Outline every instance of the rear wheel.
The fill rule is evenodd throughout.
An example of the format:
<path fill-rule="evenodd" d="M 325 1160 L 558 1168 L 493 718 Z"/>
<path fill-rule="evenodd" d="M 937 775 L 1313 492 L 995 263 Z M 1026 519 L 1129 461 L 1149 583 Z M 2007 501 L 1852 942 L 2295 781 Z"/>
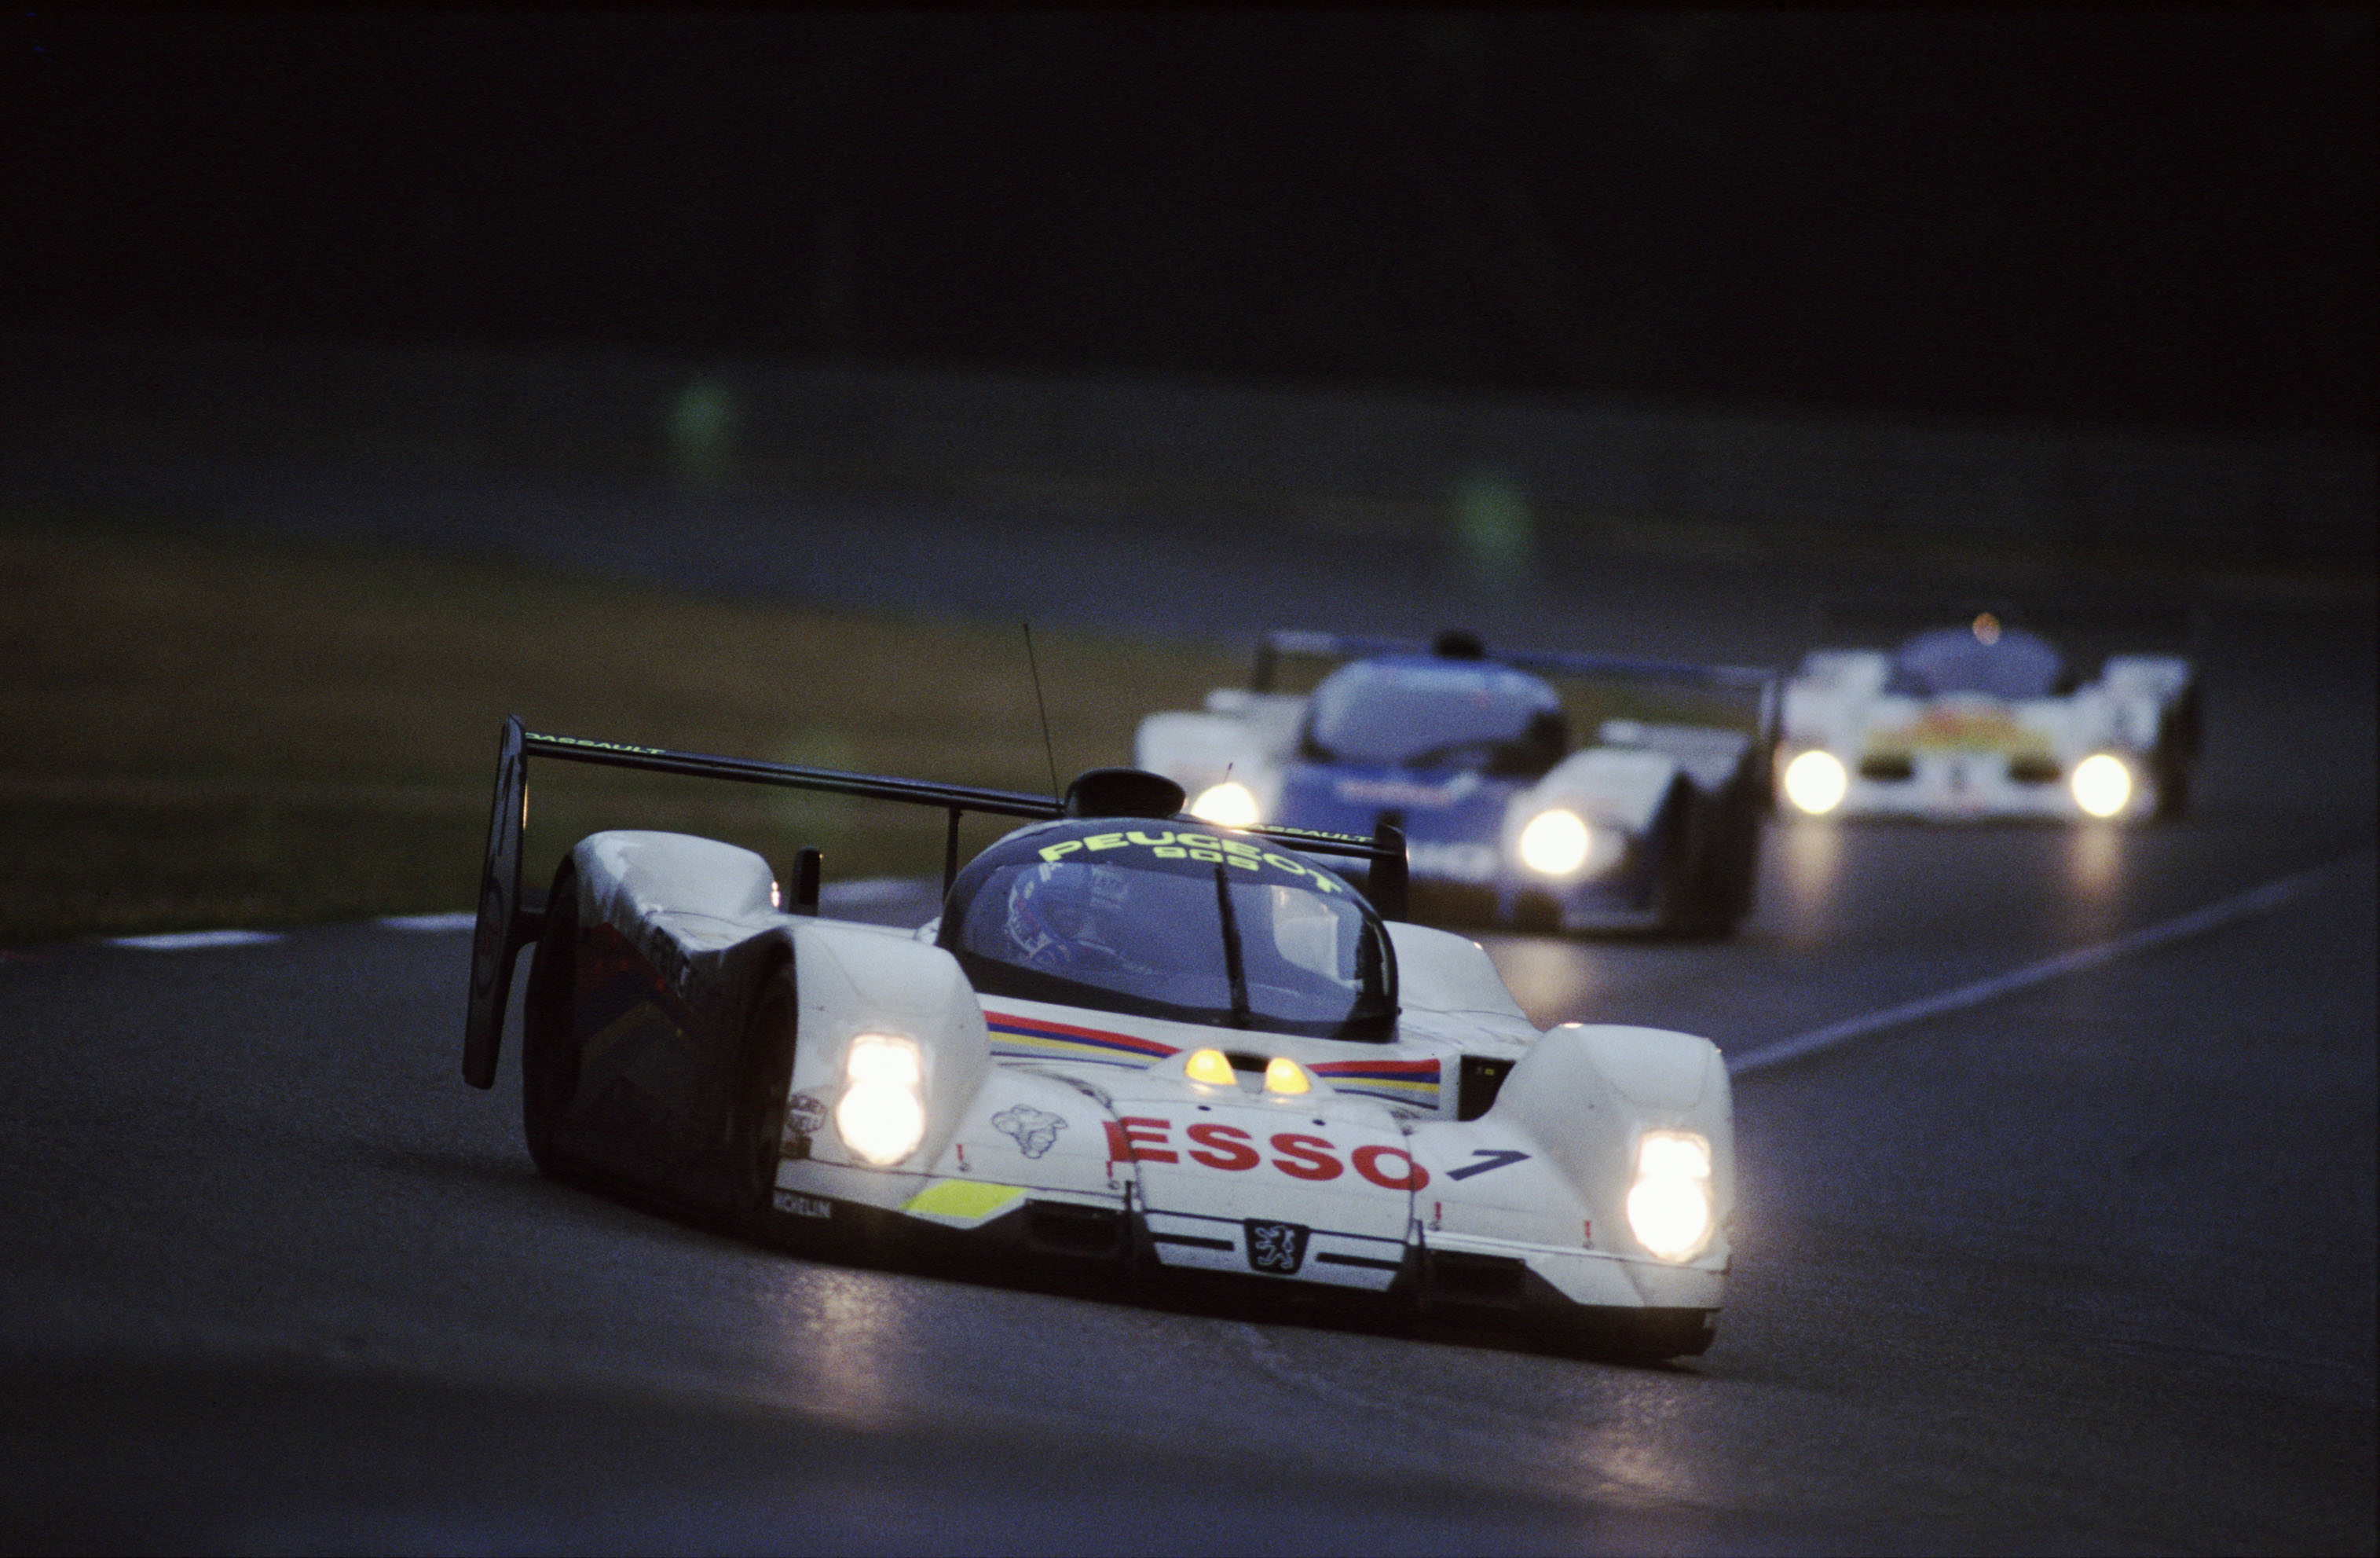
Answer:
<path fill-rule="evenodd" d="M 2150 761 L 2157 784 L 2156 816 L 2163 821 L 2180 817 L 2188 809 L 2192 774 L 2200 742 L 2200 695 L 2196 682 L 2191 683 L 2168 711 L 2161 722 Z"/>
<path fill-rule="evenodd" d="M 1656 854 L 1651 904 L 1656 930 L 1663 935 L 1691 935 L 1699 931 L 1708 913 L 1708 905 L 1694 866 L 1690 810 L 1694 799 L 1682 784 L 1674 786 L 1660 816 L 1654 840 Z"/>
<path fill-rule="evenodd" d="M 566 861 L 556 873 L 534 955 L 524 1006 L 522 1076 L 524 1132 L 531 1157 L 541 1173 L 560 1178 L 565 1169 L 554 1141 L 558 1125 L 577 1089 L 580 1059 L 575 1027 L 575 1012 L 579 920 L 576 875 Z"/>
<path fill-rule="evenodd" d="M 1757 799 L 1747 790 L 1737 786 L 1721 795 L 1718 824 L 1710 847 L 1706 895 L 1706 919 L 1703 928 L 1711 935 L 1730 934 L 1750 911 L 1755 902 L 1762 815 Z"/>
<path fill-rule="evenodd" d="M 766 977 L 754 1001 L 740 1042 L 731 1079 L 725 1129 L 728 1220 L 739 1232 L 758 1235 L 769 1223 L 783 1146 L 799 1011 L 794 971 L 788 963 Z"/>

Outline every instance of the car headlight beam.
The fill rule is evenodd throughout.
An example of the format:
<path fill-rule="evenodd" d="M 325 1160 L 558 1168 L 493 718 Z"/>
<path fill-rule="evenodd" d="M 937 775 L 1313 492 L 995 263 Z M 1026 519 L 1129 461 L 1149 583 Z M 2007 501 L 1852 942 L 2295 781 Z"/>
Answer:
<path fill-rule="evenodd" d="M 1236 1075 L 1229 1059 L 1223 1052 L 1210 1047 L 1196 1050 L 1185 1062 L 1184 1072 L 1189 1079 L 1211 1086 L 1233 1087 L 1237 1085 Z"/>
<path fill-rule="evenodd" d="M 1293 1061 L 1277 1056 L 1269 1060 L 1264 1076 L 1265 1089 L 1268 1093 L 1282 1095 L 1302 1095 L 1312 1091 L 1312 1083 L 1306 1072 Z"/>
<path fill-rule="evenodd" d="M 1550 878 L 1564 878 L 1577 871 L 1586 862 L 1596 845 L 1594 830 L 1573 811 L 1558 808 L 1540 812 L 1522 829 L 1516 849 L 1523 864 L 1535 873 Z"/>
<path fill-rule="evenodd" d="M 1656 1258 L 1673 1262 L 1689 1261 L 1706 1248 L 1717 1228 L 1709 1140 L 1700 1133 L 1679 1130 L 1647 1131 L 1639 1142 L 1634 1175 L 1623 1205 L 1628 1223 L 1638 1242 Z"/>
<path fill-rule="evenodd" d="M 2096 818 L 2113 818 L 2124 810 L 2132 797 L 2133 780 L 2130 770 L 2120 758 L 2103 752 L 2088 757 L 2076 766 L 2069 784 L 2077 805 L 2086 813 Z"/>
<path fill-rule="evenodd" d="M 863 1160 L 877 1166 L 889 1166 L 914 1152 L 923 1138 L 926 1118 L 922 1092 L 922 1060 L 915 1042 L 905 1038 L 879 1034 L 861 1034 L 854 1038 L 844 1058 L 845 1089 L 833 1113 L 842 1141 Z"/>
<path fill-rule="evenodd" d="M 1256 797 L 1249 787 L 1236 781 L 1226 780 L 1203 789 L 1188 808 L 1192 816 L 1219 826 L 1245 827 L 1256 825 L 1261 819 Z"/>
<path fill-rule="evenodd" d="M 1815 816 L 1828 813 L 1841 803 L 1848 792 L 1848 774 L 1842 761 L 1828 751 L 1815 749 L 1800 753 L 1788 764 L 1782 779 L 1787 797 L 1800 811 Z"/>

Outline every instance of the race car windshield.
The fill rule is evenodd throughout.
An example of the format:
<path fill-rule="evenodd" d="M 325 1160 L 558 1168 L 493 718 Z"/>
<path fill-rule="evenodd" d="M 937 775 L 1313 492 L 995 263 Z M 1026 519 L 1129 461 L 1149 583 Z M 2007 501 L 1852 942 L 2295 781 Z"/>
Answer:
<path fill-rule="evenodd" d="M 1393 969 L 1381 924 L 1343 882 L 1289 856 L 1234 839 L 1226 850 L 1219 834 L 1183 834 L 1161 825 L 1050 836 L 1005 859 L 980 858 L 955 883 L 941 933 L 979 992 L 1219 1026 L 1318 1037 L 1385 1041 L 1394 1018 Z"/>
<path fill-rule="evenodd" d="M 1924 697 L 1955 694 L 1977 694 L 2010 700 L 2048 698 L 2066 691 L 2065 663 L 2058 651 L 2038 636 L 2017 629 L 2002 629 L 1987 639 L 1964 627 L 1930 631 L 1908 639 L 1896 652 L 1887 691 L 1892 695 Z"/>
<path fill-rule="evenodd" d="M 1522 673 L 1473 666 L 1359 663 L 1342 667 L 1318 685 L 1311 696 L 1302 753 L 1308 761 L 1400 766 L 1410 769 L 1464 768 L 1519 777 L 1541 775 L 1562 757 L 1567 731 L 1559 697 L 1546 683 Z"/>

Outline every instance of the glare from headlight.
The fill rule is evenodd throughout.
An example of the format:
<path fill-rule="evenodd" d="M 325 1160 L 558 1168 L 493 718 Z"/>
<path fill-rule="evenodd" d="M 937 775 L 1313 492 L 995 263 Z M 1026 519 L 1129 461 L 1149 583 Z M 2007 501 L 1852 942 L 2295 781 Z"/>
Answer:
<path fill-rule="evenodd" d="M 1535 872 L 1548 877 L 1564 877 L 1575 871 L 1585 862 L 1594 841 L 1592 830 L 1574 812 L 1557 809 L 1539 813 L 1524 827 L 1516 846 L 1523 864 Z"/>
<path fill-rule="evenodd" d="M 1647 1131 L 1640 1143 L 1635 1176 L 1623 1204 L 1630 1227 L 1640 1244 L 1658 1259 L 1673 1261 L 1690 1260 L 1706 1247 L 1716 1228 L 1708 1139 L 1697 1133 L 1682 1131 Z"/>
<path fill-rule="evenodd" d="M 896 1162 L 915 1150 L 923 1138 L 926 1118 L 921 1096 L 922 1066 L 918 1052 L 912 1041 L 889 1035 L 863 1034 L 853 1039 L 845 1062 L 846 1089 L 835 1110 L 835 1124 L 844 1144 L 868 1162 L 881 1166 Z"/>
<path fill-rule="evenodd" d="M 2090 816 L 2110 819 L 2122 811 L 2131 798 L 2132 782 L 2130 771 L 2121 760 L 2106 752 L 2091 756 L 2076 766 L 2070 784 L 2077 804 Z"/>
<path fill-rule="evenodd" d="M 1843 763 L 1831 753 L 1822 749 L 1811 749 L 1799 754 L 1789 763 L 1783 777 L 1787 797 L 1797 809 L 1810 815 L 1824 815 L 1840 804 L 1848 791 L 1848 777 Z"/>
<path fill-rule="evenodd" d="M 1254 826 L 1261 820 L 1254 793 L 1246 786 L 1235 781 L 1227 780 L 1202 790 L 1189 809 L 1193 816 L 1220 826 L 1235 827 Z"/>

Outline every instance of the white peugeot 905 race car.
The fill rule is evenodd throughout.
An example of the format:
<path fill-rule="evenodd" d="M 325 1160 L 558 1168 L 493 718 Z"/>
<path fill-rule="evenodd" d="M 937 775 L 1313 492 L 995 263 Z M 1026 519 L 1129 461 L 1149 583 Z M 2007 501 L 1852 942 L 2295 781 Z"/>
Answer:
<path fill-rule="evenodd" d="M 1260 636 L 1249 687 L 1214 689 L 1200 710 L 1151 712 L 1136 729 L 1135 763 L 1184 785 L 1195 815 L 1214 822 L 1364 833 L 1387 821 L 1407 837 L 1415 913 L 1429 922 L 1553 931 L 1642 931 L 1710 936 L 1730 932 L 1755 905 L 1762 821 L 1769 807 L 1777 676 L 1765 669 L 1540 651 L 1489 651 L 1475 636 L 1455 630 L 1427 643 L 1366 636 L 1275 630 Z M 1639 707 L 1684 704 L 1701 719 L 1573 717 L 1618 691 Z M 1281 688 L 1282 662 L 1294 658 L 1328 671 L 1304 691 Z"/>
<path fill-rule="evenodd" d="M 2109 653 L 2095 680 L 2084 681 L 2049 640 L 1985 611 L 1961 624 L 1917 633 L 1892 649 L 1832 649 L 1811 651 L 1785 688 L 1776 774 L 1784 801 L 1803 815 L 1888 815 L 1943 820 L 2021 818 L 2132 820 L 2181 814 L 2199 746 L 2199 685 L 2190 660 L 2171 654 Z"/>
<path fill-rule="evenodd" d="M 524 1133 L 539 1168 L 808 1251 L 871 1251 L 909 1240 L 993 1267 L 1022 1258 L 1290 1292 L 1369 1294 L 1394 1311 L 1446 1316 L 1612 1357 L 1691 1356 L 1710 1345 L 1728 1271 L 1734 1177 L 1730 1079 L 1715 1045 L 1686 1034 L 1630 1026 L 1531 1026 L 1475 943 L 1402 921 L 1402 840 L 1211 826 L 1181 814 L 1181 787 L 1140 770 L 1096 770 L 1075 780 L 1064 800 L 538 735 L 505 724 L 474 950 L 463 1073 L 476 1088 L 493 1085 L 516 951 L 534 945 L 522 1024 Z M 948 813 L 943 913 L 913 931 L 819 916 L 817 851 L 801 851 L 790 901 L 759 855 L 698 836 L 638 831 L 598 832 L 569 850 L 542 900 L 524 896 L 519 877 L 530 755 L 913 802 Z M 956 820 L 968 810 L 1029 820 L 959 869 Z M 1366 863 L 1370 901 L 1323 860 Z"/>

